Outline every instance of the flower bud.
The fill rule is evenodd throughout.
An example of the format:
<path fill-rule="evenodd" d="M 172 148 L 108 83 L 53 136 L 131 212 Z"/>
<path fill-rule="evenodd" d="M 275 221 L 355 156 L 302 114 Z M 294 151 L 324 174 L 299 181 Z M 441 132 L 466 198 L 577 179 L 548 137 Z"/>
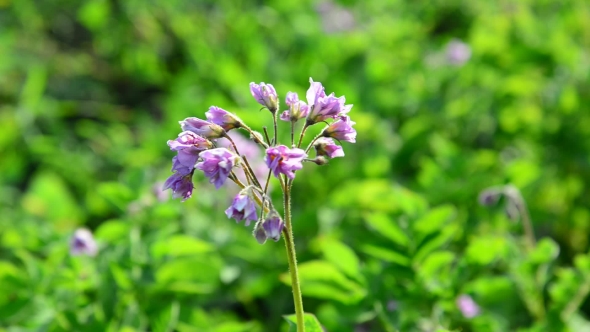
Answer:
<path fill-rule="evenodd" d="M 332 138 L 322 137 L 318 139 L 314 142 L 314 147 L 318 156 L 323 156 L 331 158 L 342 157 L 344 156 L 344 153 L 342 147 L 338 145 L 336 145 Z"/>
<path fill-rule="evenodd" d="M 319 155 L 315 157 L 317 158 L 307 160 L 310 161 L 320 166 L 327 164 L 329 160 L 328 159 L 328 158 L 324 156 Z"/>
<path fill-rule="evenodd" d="M 207 121 L 193 117 L 191 117 L 179 122 L 183 131 L 189 131 L 193 132 L 198 135 L 208 139 L 213 139 L 223 137 L 227 134 L 225 131 L 220 125 Z"/>
<path fill-rule="evenodd" d="M 268 108 L 272 114 L 275 114 L 278 108 L 278 98 L 275 88 L 270 84 L 266 84 L 263 82 L 259 84 L 252 83 L 250 85 L 251 95 L 255 98 L 257 102 L 264 106 Z"/>
<path fill-rule="evenodd" d="M 208 112 L 205 113 L 207 118 L 209 121 L 222 127 L 226 131 L 236 128 L 242 127 L 243 125 L 242 121 L 235 115 L 223 109 L 216 106 L 211 106 Z"/>
<path fill-rule="evenodd" d="M 98 246 L 92 234 L 89 230 L 82 228 L 76 230 L 70 242 L 70 253 L 75 256 L 80 255 L 95 256 L 98 251 Z"/>
<path fill-rule="evenodd" d="M 267 237 L 272 239 L 276 242 L 280 240 L 281 234 L 284 227 L 284 223 L 279 215 L 275 210 L 271 210 L 264 221 L 262 225 Z"/>
<path fill-rule="evenodd" d="M 259 220 L 256 224 L 254 228 L 253 235 L 256 239 L 259 244 L 263 244 L 266 242 L 267 238 L 267 236 L 262 224 L 263 224 L 262 220 Z"/>
<path fill-rule="evenodd" d="M 502 194 L 501 190 L 495 187 L 494 187 L 483 190 L 480 194 L 479 193 L 478 200 L 479 204 L 483 206 L 492 206 L 498 203 L 499 200 Z"/>

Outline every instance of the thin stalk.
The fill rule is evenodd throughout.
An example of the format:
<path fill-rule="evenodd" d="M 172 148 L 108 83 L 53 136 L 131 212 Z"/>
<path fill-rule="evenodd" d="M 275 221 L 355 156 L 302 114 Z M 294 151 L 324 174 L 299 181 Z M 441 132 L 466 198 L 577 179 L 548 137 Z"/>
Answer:
<path fill-rule="evenodd" d="M 278 134 L 277 117 L 277 112 L 273 113 L 273 118 L 274 134 L 274 138 L 273 145 L 277 145 L 278 140 L 277 138 Z"/>
<path fill-rule="evenodd" d="M 294 128 L 295 130 L 294 125 L 296 124 L 292 121 L 290 122 L 291 124 L 291 136 L 290 134 L 291 140 L 291 146 L 293 149 L 294 145 Z"/>
<path fill-rule="evenodd" d="M 322 132 L 313 138 L 313 139 L 308 146 L 305 151 L 305 153 L 308 153 L 311 148 L 315 142 L 316 141 L 320 138 L 321 138 L 323 134 L 323 130 Z"/>
<path fill-rule="evenodd" d="M 257 185 L 260 189 L 261 187 L 261 185 L 247 159 L 245 155 L 241 157 L 244 161 L 248 171 L 255 185 Z"/>
<path fill-rule="evenodd" d="M 266 125 L 265 127 L 264 125 L 263 129 L 265 136 L 266 139 L 269 146 L 273 145 L 271 143 L 271 142 L 268 132 Z"/>
<path fill-rule="evenodd" d="M 260 136 L 259 132 L 258 135 L 254 133 L 254 131 L 250 128 L 244 125 L 244 126 L 239 127 L 245 130 L 249 133 L 251 137 L 254 142 L 260 145 L 265 149 L 266 149 L 270 146 L 267 143 L 262 140 L 259 139 L 259 134 Z"/>
<path fill-rule="evenodd" d="M 521 197 L 520 204 L 518 204 L 519 210 L 520 208 L 520 213 L 525 234 L 525 237 L 530 250 L 532 251 L 536 245 L 536 241 L 529 212 L 525 202 Z"/>
<path fill-rule="evenodd" d="M 297 267 L 297 262 L 291 220 L 291 196 L 290 187 L 285 178 L 284 192 L 283 190 L 284 208 L 285 215 L 284 213 L 285 226 L 283 230 L 283 234 L 286 248 L 293 294 L 297 325 L 297 332 L 305 332 L 304 321 L 304 313 L 303 304 Z"/>
<path fill-rule="evenodd" d="M 297 146 L 297 148 L 300 148 L 303 138 L 304 135 L 306 131 L 309 126 L 306 122 L 302 129 L 302 130 L 300 134 L 299 139 Z"/>

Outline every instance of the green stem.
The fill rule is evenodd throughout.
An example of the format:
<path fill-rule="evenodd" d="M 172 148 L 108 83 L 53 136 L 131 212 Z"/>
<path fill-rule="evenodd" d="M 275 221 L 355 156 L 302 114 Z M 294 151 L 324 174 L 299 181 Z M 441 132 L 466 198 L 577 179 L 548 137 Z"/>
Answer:
<path fill-rule="evenodd" d="M 297 146 L 297 148 L 300 148 L 303 138 L 304 135 L 308 127 L 308 125 L 306 122 L 305 125 L 304 125 L 300 134 L 299 139 Z"/>
<path fill-rule="evenodd" d="M 285 226 L 283 230 L 283 234 L 286 248 L 293 294 L 295 310 L 297 322 L 297 332 L 305 332 L 304 321 L 304 311 L 297 266 L 297 262 L 291 220 L 291 186 L 287 184 L 288 182 L 285 178 L 284 195 L 283 193 L 284 203 L 284 213 Z"/>

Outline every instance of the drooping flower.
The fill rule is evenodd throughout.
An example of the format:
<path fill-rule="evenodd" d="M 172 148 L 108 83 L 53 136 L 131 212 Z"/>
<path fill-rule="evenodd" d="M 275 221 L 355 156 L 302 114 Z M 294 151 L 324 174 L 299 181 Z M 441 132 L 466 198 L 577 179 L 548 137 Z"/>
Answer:
<path fill-rule="evenodd" d="M 215 185 L 216 189 L 219 189 L 226 181 L 233 167 L 239 163 L 240 157 L 225 148 L 217 148 L 208 150 L 201 152 L 200 157 L 203 159 L 195 165 L 195 168 L 201 170 L 209 178 L 209 182 Z"/>
<path fill-rule="evenodd" d="M 332 138 L 326 137 L 322 137 L 317 139 L 314 145 L 317 155 L 322 156 L 326 156 L 330 158 L 343 157 L 344 153 L 342 147 L 338 145 L 336 145 Z"/>
<path fill-rule="evenodd" d="M 281 114 L 280 119 L 284 121 L 295 122 L 303 118 L 307 117 L 309 110 L 309 108 L 307 104 L 299 99 L 297 93 L 291 92 L 287 92 L 286 103 L 289 107 L 289 111 L 285 111 Z"/>
<path fill-rule="evenodd" d="M 280 239 L 281 235 L 284 225 L 283 221 L 280 216 L 275 210 L 271 210 L 264 220 L 262 225 L 264 230 L 267 237 L 273 239 L 276 243 Z"/>
<path fill-rule="evenodd" d="M 341 115 L 338 120 L 335 121 L 323 130 L 322 136 L 327 137 L 331 137 L 341 141 L 346 141 L 352 143 L 356 143 L 356 130 L 352 126 L 357 123 L 350 120 L 350 118 L 346 115 Z"/>
<path fill-rule="evenodd" d="M 480 311 L 480 309 L 476 302 L 468 295 L 463 294 L 458 297 L 456 303 L 459 309 L 465 318 L 471 319 L 479 315 Z"/>
<path fill-rule="evenodd" d="M 223 109 L 216 106 L 211 106 L 206 114 L 206 118 L 211 122 L 220 126 L 226 131 L 236 128 L 242 127 L 243 125 L 242 121 L 235 115 Z"/>
<path fill-rule="evenodd" d="M 171 150 L 177 151 L 177 155 L 173 159 L 173 166 L 172 171 L 177 171 L 183 175 L 187 175 L 192 171 L 201 151 L 211 148 L 212 144 L 210 141 L 190 131 L 184 131 L 174 140 L 170 140 L 167 142 Z"/>
<path fill-rule="evenodd" d="M 496 204 L 499 200 L 502 195 L 502 191 L 501 188 L 496 187 L 492 187 L 484 190 L 479 194 L 478 199 L 479 204 L 483 206 L 492 206 Z"/>
<path fill-rule="evenodd" d="M 84 228 L 80 228 L 75 231 L 70 241 L 70 254 L 74 256 L 82 255 L 95 256 L 98 251 L 98 246 L 92 234 L 89 230 Z"/>
<path fill-rule="evenodd" d="M 295 176 L 294 171 L 302 169 L 302 162 L 307 156 L 304 150 L 297 148 L 290 149 L 283 145 L 269 148 L 266 151 L 265 161 L 267 166 L 271 169 L 275 177 L 279 178 L 280 174 L 284 174 L 292 180 Z"/>
<path fill-rule="evenodd" d="M 186 200 L 192 196 L 193 186 L 192 177 L 193 173 L 183 174 L 179 172 L 175 172 L 164 182 L 163 190 L 171 189 L 173 192 L 173 198 L 183 198 L 182 202 L 186 201 Z"/>
<path fill-rule="evenodd" d="M 249 226 L 251 220 L 256 220 L 258 219 L 255 202 L 248 194 L 249 193 L 241 192 L 235 196 L 231 205 L 225 212 L 228 218 L 234 218 L 237 222 L 245 220 L 245 225 Z"/>
<path fill-rule="evenodd" d="M 184 120 L 179 122 L 183 131 L 190 131 L 198 135 L 208 139 L 213 139 L 225 136 L 225 131 L 220 125 L 194 117 L 189 117 Z"/>
<path fill-rule="evenodd" d="M 260 104 L 268 108 L 273 114 L 277 111 L 278 107 L 278 97 L 275 88 L 270 84 L 266 84 L 262 81 L 260 84 L 256 84 L 252 81 L 250 84 L 250 90 L 252 95 L 256 100 Z"/>

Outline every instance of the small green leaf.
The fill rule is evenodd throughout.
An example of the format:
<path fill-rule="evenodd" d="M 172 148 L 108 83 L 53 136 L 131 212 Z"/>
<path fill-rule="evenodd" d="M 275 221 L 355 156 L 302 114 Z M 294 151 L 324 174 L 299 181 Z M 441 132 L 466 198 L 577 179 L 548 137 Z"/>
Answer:
<path fill-rule="evenodd" d="M 389 249 L 367 244 L 368 245 L 364 245 L 359 249 L 363 252 L 376 258 L 389 262 L 398 264 L 404 266 L 410 266 L 410 259 L 407 257 L 395 251 Z"/>
<path fill-rule="evenodd" d="M 321 248 L 325 258 L 350 277 L 357 278 L 360 276 L 359 264 L 359 260 L 354 251 L 349 247 L 340 241 L 333 239 L 323 239 L 321 243 Z"/>
<path fill-rule="evenodd" d="M 304 324 L 306 332 L 323 332 L 322 327 L 315 315 L 308 313 L 304 313 Z M 287 315 L 283 316 L 288 323 L 290 328 L 288 332 L 293 332 L 297 331 L 297 319 L 295 314 Z"/>
<path fill-rule="evenodd" d="M 157 242 L 152 245 L 151 250 L 153 256 L 158 259 L 164 256 L 185 256 L 196 255 L 212 251 L 213 247 L 211 244 L 193 237 L 185 235 L 176 235 Z"/>
<path fill-rule="evenodd" d="M 450 205 L 445 205 L 433 209 L 427 214 L 412 224 L 415 231 L 425 236 L 436 232 L 441 230 L 444 226 L 451 218 L 455 212 L 455 208 Z"/>
<path fill-rule="evenodd" d="M 128 237 L 129 236 L 130 228 L 129 224 L 123 221 L 117 220 L 111 220 L 104 223 L 96 230 L 95 234 L 96 238 L 107 242 L 116 243 Z"/>
<path fill-rule="evenodd" d="M 388 216 L 384 213 L 375 213 L 367 214 L 366 219 L 367 223 L 379 233 L 394 242 L 405 247 L 408 243 L 408 238 L 402 228 Z"/>

